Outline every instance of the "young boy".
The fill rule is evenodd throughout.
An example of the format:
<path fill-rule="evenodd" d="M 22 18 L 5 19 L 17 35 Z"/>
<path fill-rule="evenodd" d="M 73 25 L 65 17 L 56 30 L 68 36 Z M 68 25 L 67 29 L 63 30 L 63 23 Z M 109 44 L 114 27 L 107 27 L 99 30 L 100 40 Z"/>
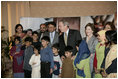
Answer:
<path fill-rule="evenodd" d="M 66 58 L 64 60 L 62 65 L 62 69 L 61 78 L 75 78 L 75 73 L 73 65 L 72 55 L 72 51 L 73 47 L 69 46 L 68 46 L 66 47 L 65 48 L 65 54 Z"/>
<path fill-rule="evenodd" d="M 40 52 L 41 58 L 41 78 L 51 78 L 52 76 L 51 77 L 54 67 L 53 54 L 52 50 L 48 45 L 50 41 L 49 37 L 47 36 L 45 36 L 41 38 L 41 42 L 43 47 L 42 47 Z"/>
<path fill-rule="evenodd" d="M 53 45 L 52 48 L 52 49 L 54 56 L 53 55 L 54 61 L 54 69 L 52 77 L 55 78 L 59 78 L 61 74 L 62 62 L 59 55 L 59 47 L 57 43 Z"/>
<path fill-rule="evenodd" d="M 40 44 L 38 37 L 38 32 L 34 31 L 32 34 L 33 42 L 32 44 L 33 46 L 38 48 L 39 50 L 41 46 L 41 42 Z"/>
<path fill-rule="evenodd" d="M 32 55 L 34 54 L 32 46 L 31 47 L 32 41 L 33 39 L 30 37 L 26 37 L 25 42 L 26 48 L 24 52 L 24 64 L 23 68 L 24 70 L 25 78 L 31 78 L 31 73 L 32 69 L 30 63 L 29 65 L 29 61 Z"/>
<path fill-rule="evenodd" d="M 30 59 L 29 64 L 31 65 L 32 69 L 32 78 L 40 78 L 40 59 L 39 48 L 38 47 L 34 47 L 34 53 Z"/>

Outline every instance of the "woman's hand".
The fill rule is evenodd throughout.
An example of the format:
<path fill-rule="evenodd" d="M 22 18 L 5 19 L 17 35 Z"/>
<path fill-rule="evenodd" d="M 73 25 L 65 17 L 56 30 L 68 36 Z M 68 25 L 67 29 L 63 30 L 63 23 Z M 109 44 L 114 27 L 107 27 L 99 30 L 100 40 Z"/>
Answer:
<path fill-rule="evenodd" d="M 102 77 L 105 78 L 107 77 L 107 74 L 103 72 L 101 72 Z"/>

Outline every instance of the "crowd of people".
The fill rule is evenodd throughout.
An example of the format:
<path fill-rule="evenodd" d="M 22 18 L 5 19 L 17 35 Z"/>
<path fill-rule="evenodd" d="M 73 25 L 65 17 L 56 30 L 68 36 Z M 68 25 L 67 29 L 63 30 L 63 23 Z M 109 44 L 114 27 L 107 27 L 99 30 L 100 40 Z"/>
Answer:
<path fill-rule="evenodd" d="M 58 25 L 60 32 L 56 32 L 56 23 L 54 22 L 48 22 L 46 25 L 45 23 L 40 25 L 40 29 L 35 31 L 32 31 L 32 29 L 28 29 L 25 33 L 21 24 L 17 24 L 15 28 L 15 33 L 16 34 L 11 37 L 11 43 L 10 56 L 12 57 L 13 61 L 13 77 L 16 78 L 117 78 L 117 32 L 115 27 L 112 22 L 107 22 L 104 26 L 104 28 L 96 32 L 96 29 L 94 24 L 92 23 L 88 23 L 85 27 L 85 29 L 86 37 L 82 38 L 80 33 L 78 30 L 74 30 L 69 28 L 69 24 L 66 20 L 61 20 Z"/>

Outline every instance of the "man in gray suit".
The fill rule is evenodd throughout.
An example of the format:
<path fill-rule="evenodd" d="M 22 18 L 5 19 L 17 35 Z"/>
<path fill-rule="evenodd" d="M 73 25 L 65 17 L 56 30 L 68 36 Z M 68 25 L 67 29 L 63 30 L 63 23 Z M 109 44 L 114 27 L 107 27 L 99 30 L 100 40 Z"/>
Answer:
<path fill-rule="evenodd" d="M 49 22 L 48 25 L 48 31 L 46 35 L 47 36 L 49 36 L 50 40 L 49 46 L 51 47 L 52 45 L 59 42 L 59 35 L 57 31 L 56 30 L 56 23 L 54 22 Z"/>

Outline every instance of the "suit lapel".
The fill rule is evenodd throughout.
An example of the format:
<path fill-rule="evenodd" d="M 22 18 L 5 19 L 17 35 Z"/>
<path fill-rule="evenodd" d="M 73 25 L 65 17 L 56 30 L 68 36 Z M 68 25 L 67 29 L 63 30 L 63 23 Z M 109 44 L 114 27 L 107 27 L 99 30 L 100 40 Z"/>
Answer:
<path fill-rule="evenodd" d="M 66 44 L 65 43 L 64 36 L 64 32 L 62 35 L 62 40 L 64 43 L 65 46 Z"/>
<path fill-rule="evenodd" d="M 52 44 L 57 40 L 54 40 L 58 37 L 55 36 L 57 36 L 57 32 L 55 31 L 54 39 L 53 40 Z"/>
<path fill-rule="evenodd" d="M 71 37 L 72 33 L 71 35 L 71 30 L 69 28 L 69 31 L 67 39 L 67 46 L 70 41 Z"/>

